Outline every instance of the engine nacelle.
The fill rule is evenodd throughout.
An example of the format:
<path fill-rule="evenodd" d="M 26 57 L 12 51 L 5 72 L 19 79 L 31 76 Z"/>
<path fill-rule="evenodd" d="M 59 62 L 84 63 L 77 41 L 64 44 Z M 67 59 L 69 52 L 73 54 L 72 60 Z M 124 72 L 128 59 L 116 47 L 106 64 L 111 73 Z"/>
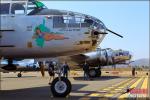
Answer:
<path fill-rule="evenodd" d="M 117 64 L 126 63 L 126 61 L 131 59 L 131 54 L 130 56 L 129 51 L 119 50 L 113 50 L 109 48 L 105 49 L 98 49 L 95 51 L 94 51 L 87 53 L 83 54 L 88 58 L 85 59 L 88 63 L 90 66 L 100 66 L 98 65 L 103 66 Z"/>

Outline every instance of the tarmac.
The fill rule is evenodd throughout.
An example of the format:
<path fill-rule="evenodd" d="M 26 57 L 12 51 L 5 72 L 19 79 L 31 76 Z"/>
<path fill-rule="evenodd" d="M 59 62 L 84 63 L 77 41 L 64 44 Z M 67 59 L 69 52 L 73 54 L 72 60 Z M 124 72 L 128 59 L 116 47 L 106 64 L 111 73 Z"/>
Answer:
<path fill-rule="evenodd" d="M 83 76 L 83 72 L 81 71 L 71 71 L 69 77 L 70 82 L 71 80 L 72 86 L 72 90 L 70 94 L 67 97 L 63 98 L 55 98 L 53 97 L 50 89 L 50 85 L 48 84 L 49 78 L 47 71 L 45 77 L 41 76 L 40 72 L 33 72 L 21 73 L 24 75 L 20 78 L 17 77 L 17 73 L 11 73 L 13 72 L 7 73 L 2 73 L 1 71 L 1 83 L 0 100 L 51 100 L 67 100 L 65 99 L 72 100 L 108 100 L 125 99 L 150 100 L 150 79 L 149 75 L 146 75 L 146 71 L 143 72 L 138 74 L 134 77 L 131 76 L 129 71 L 124 72 L 110 71 L 104 71 L 102 72 L 102 76 L 97 78 L 93 78 L 90 80 L 84 80 L 82 76 Z"/>

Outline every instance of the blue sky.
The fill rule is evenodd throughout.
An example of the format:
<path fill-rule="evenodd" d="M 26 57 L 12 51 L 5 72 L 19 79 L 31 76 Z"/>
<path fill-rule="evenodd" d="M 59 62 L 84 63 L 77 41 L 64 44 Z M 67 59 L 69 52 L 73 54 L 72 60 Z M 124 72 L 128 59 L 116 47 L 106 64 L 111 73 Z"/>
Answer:
<path fill-rule="evenodd" d="M 78 12 L 91 15 L 98 18 L 102 21 L 103 21 L 107 28 L 108 28 L 124 36 L 124 38 L 120 38 L 112 34 L 109 34 L 106 36 L 101 44 L 101 47 L 104 48 L 121 49 L 128 50 L 132 53 L 133 57 L 133 59 L 145 58 L 149 58 L 149 2 L 147 1 L 43 1 L 48 8 L 55 9 L 66 10 Z"/>

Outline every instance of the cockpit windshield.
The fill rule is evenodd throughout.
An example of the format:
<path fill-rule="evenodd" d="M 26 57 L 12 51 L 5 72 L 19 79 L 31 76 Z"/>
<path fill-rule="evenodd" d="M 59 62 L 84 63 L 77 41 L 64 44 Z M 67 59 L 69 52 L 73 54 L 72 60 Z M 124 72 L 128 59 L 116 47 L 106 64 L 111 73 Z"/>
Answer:
<path fill-rule="evenodd" d="M 54 24 L 53 26 L 54 28 L 67 27 L 88 27 L 98 32 L 102 32 L 104 33 L 106 29 L 105 25 L 98 19 L 92 16 L 80 13 L 69 11 L 61 10 L 51 9 L 47 9 L 47 8 L 42 2 L 35 0 L 31 0 L 27 1 L 23 0 L 12 0 L 11 2 L 5 1 L 4 0 L 1 4 L 0 2 L 0 13 L 2 14 L 9 15 L 7 14 L 22 15 L 29 15 L 27 16 L 34 15 L 47 15 L 52 17 L 53 19 Z"/>
<path fill-rule="evenodd" d="M 4 4 L 0 3 L 0 14 L 9 14 L 10 4 L 11 3 L 2 3 Z"/>
<path fill-rule="evenodd" d="M 36 7 L 36 5 L 31 2 L 28 2 L 27 13 L 28 14 L 33 11 Z"/>
<path fill-rule="evenodd" d="M 18 1 L 19 0 L 14 0 L 12 1 L 1 1 L 0 4 L 0 14 L 8 14 L 6 15 L 11 14 L 18 14 L 16 15 L 21 14 L 21 15 L 24 14 L 28 14 L 33 13 L 33 11 L 37 13 L 43 9 L 47 8 L 42 2 L 38 1 L 31 1 L 33 2 L 29 1 L 20 1 L 22 0 Z"/>
<path fill-rule="evenodd" d="M 25 10 L 26 4 L 25 2 L 17 2 L 15 3 L 16 2 L 12 3 L 11 8 L 11 14 L 25 14 Z"/>
<path fill-rule="evenodd" d="M 129 55 L 129 51 L 125 51 L 119 50 L 117 51 L 115 51 L 115 56 L 128 56 Z"/>

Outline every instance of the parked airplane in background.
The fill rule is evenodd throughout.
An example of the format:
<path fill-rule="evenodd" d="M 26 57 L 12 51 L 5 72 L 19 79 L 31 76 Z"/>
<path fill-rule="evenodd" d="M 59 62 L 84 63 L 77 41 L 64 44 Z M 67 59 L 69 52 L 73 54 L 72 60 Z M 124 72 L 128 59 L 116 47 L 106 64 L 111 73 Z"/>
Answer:
<path fill-rule="evenodd" d="M 63 62 L 67 61 L 71 68 L 72 69 L 78 68 L 80 66 L 82 70 L 82 68 L 85 61 L 86 61 L 90 67 L 89 75 L 92 77 L 97 77 L 101 76 L 101 69 L 99 69 L 103 66 L 107 66 L 110 65 L 115 66 L 117 64 L 128 64 L 131 58 L 131 53 L 130 55 L 129 51 L 125 51 L 120 49 L 118 50 L 113 50 L 109 48 L 105 48 L 107 49 L 98 49 L 94 51 L 89 52 L 77 55 L 70 56 L 57 58 L 49 58 L 44 59 L 45 61 L 44 71 L 45 70 L 47 70 L 48 66 L 46 66 L 48 61 L 54 61 L 54 62 L 58 59 L 60 59 L 61 62 Z M 19 71 L 18 75 L 16 76 L 20 77 L 22 76 L 21 72 L 38 71 L 39 71 L 39 66 L 34 59 L 26 59 L 19 61 L 15 61 L 15 64 L 19 65 L 15 68 L 17 69 L 4 69 L 8 67 L 3 67 L 1 68 L 5 70 L 3 71 L 14 72 Z M 1 63 L 6 65 L 6 60 L 5 63 Z"/>
<path fill-rule="evenodd" d="M 6 67 L 7 63 L 8 65 L 7 60 L 2 60 L 0 63 L 1 63 L 0 70 L 0 71 L 5 73 L 14 72 L 20 72 L 16 75 L 19 77 L 22 77 L 22 72 L 38 71 L 40 71 L 40 69 L 38 63 L 35 62 L 34 59 L 25 59 L 21 60 L 18 61 L 14 60 L 13 59 L 13 64 L 17 65 L 16 66 L 16 68 L 14 69 L 10 69 L 12 68 Z"/>
<path fill-rule="evenodd" d="M 105 66 L 109 66 L 110 65 L 115 66 L 117 64 L 128 64 L 130 62 L 132 55 L 128 52 L 130 51 L 120 50 L 122 49 L 117 50 L 113 50 L 109 48 L 103 49 L 97 48 L 97 49 L 90 52 L 80 54 L 76 55 L 73 55 L 69 57 L 63 57 L 61 58 L 60 56 L 60 60 L 64 60 L 69 62 L 71 66 L 80 66 L 82 69 L 84 62 L 85 64 L 85 60 L 87 62 L 90 67 L 89 75 L 92 77 L 101 76 L 101 67 Z M 74 65 L 71 65 L 72 64 Z"/>
<path fill-rule="evenodd" d="M 4 59 L 8 59 L 8 65 L 4 68 L 16 69 L 16 66 L 12 62 L 13 59 L 37 58 L 50 57 L 66 56 L 71 55 L 75 55 L 87 52 L 92 50 L 96 48 L 102 41 L 105 36 L 108 32 L 112 33 L 122 38 L 122 36 L 110 30 L 105 26 L 103 22 L 96 18 L 92 16 L 84 14 L 74 12 L 70 11 L 65 11 L 52 9 L 48 9 L 44 4 L 39 1 L 32 0 L 26 1 L 28 0 L 1 0 L 0 5 L 0 16 L 1 20 L 0 31 L 0 57 L 3 57 Z M 59 73 L 59 77 L 52 82 L 51 89 L 53 95 L 58 97 L 62 97 L 66 96 L 70 93 L 71 89 L 71 84 L 69 80 L 63 77 L 62 78 Z M 43 71 L 44 67 L 42 62 L 39 63 L 39 65 L 43 76 L 44 75 Z"/>

